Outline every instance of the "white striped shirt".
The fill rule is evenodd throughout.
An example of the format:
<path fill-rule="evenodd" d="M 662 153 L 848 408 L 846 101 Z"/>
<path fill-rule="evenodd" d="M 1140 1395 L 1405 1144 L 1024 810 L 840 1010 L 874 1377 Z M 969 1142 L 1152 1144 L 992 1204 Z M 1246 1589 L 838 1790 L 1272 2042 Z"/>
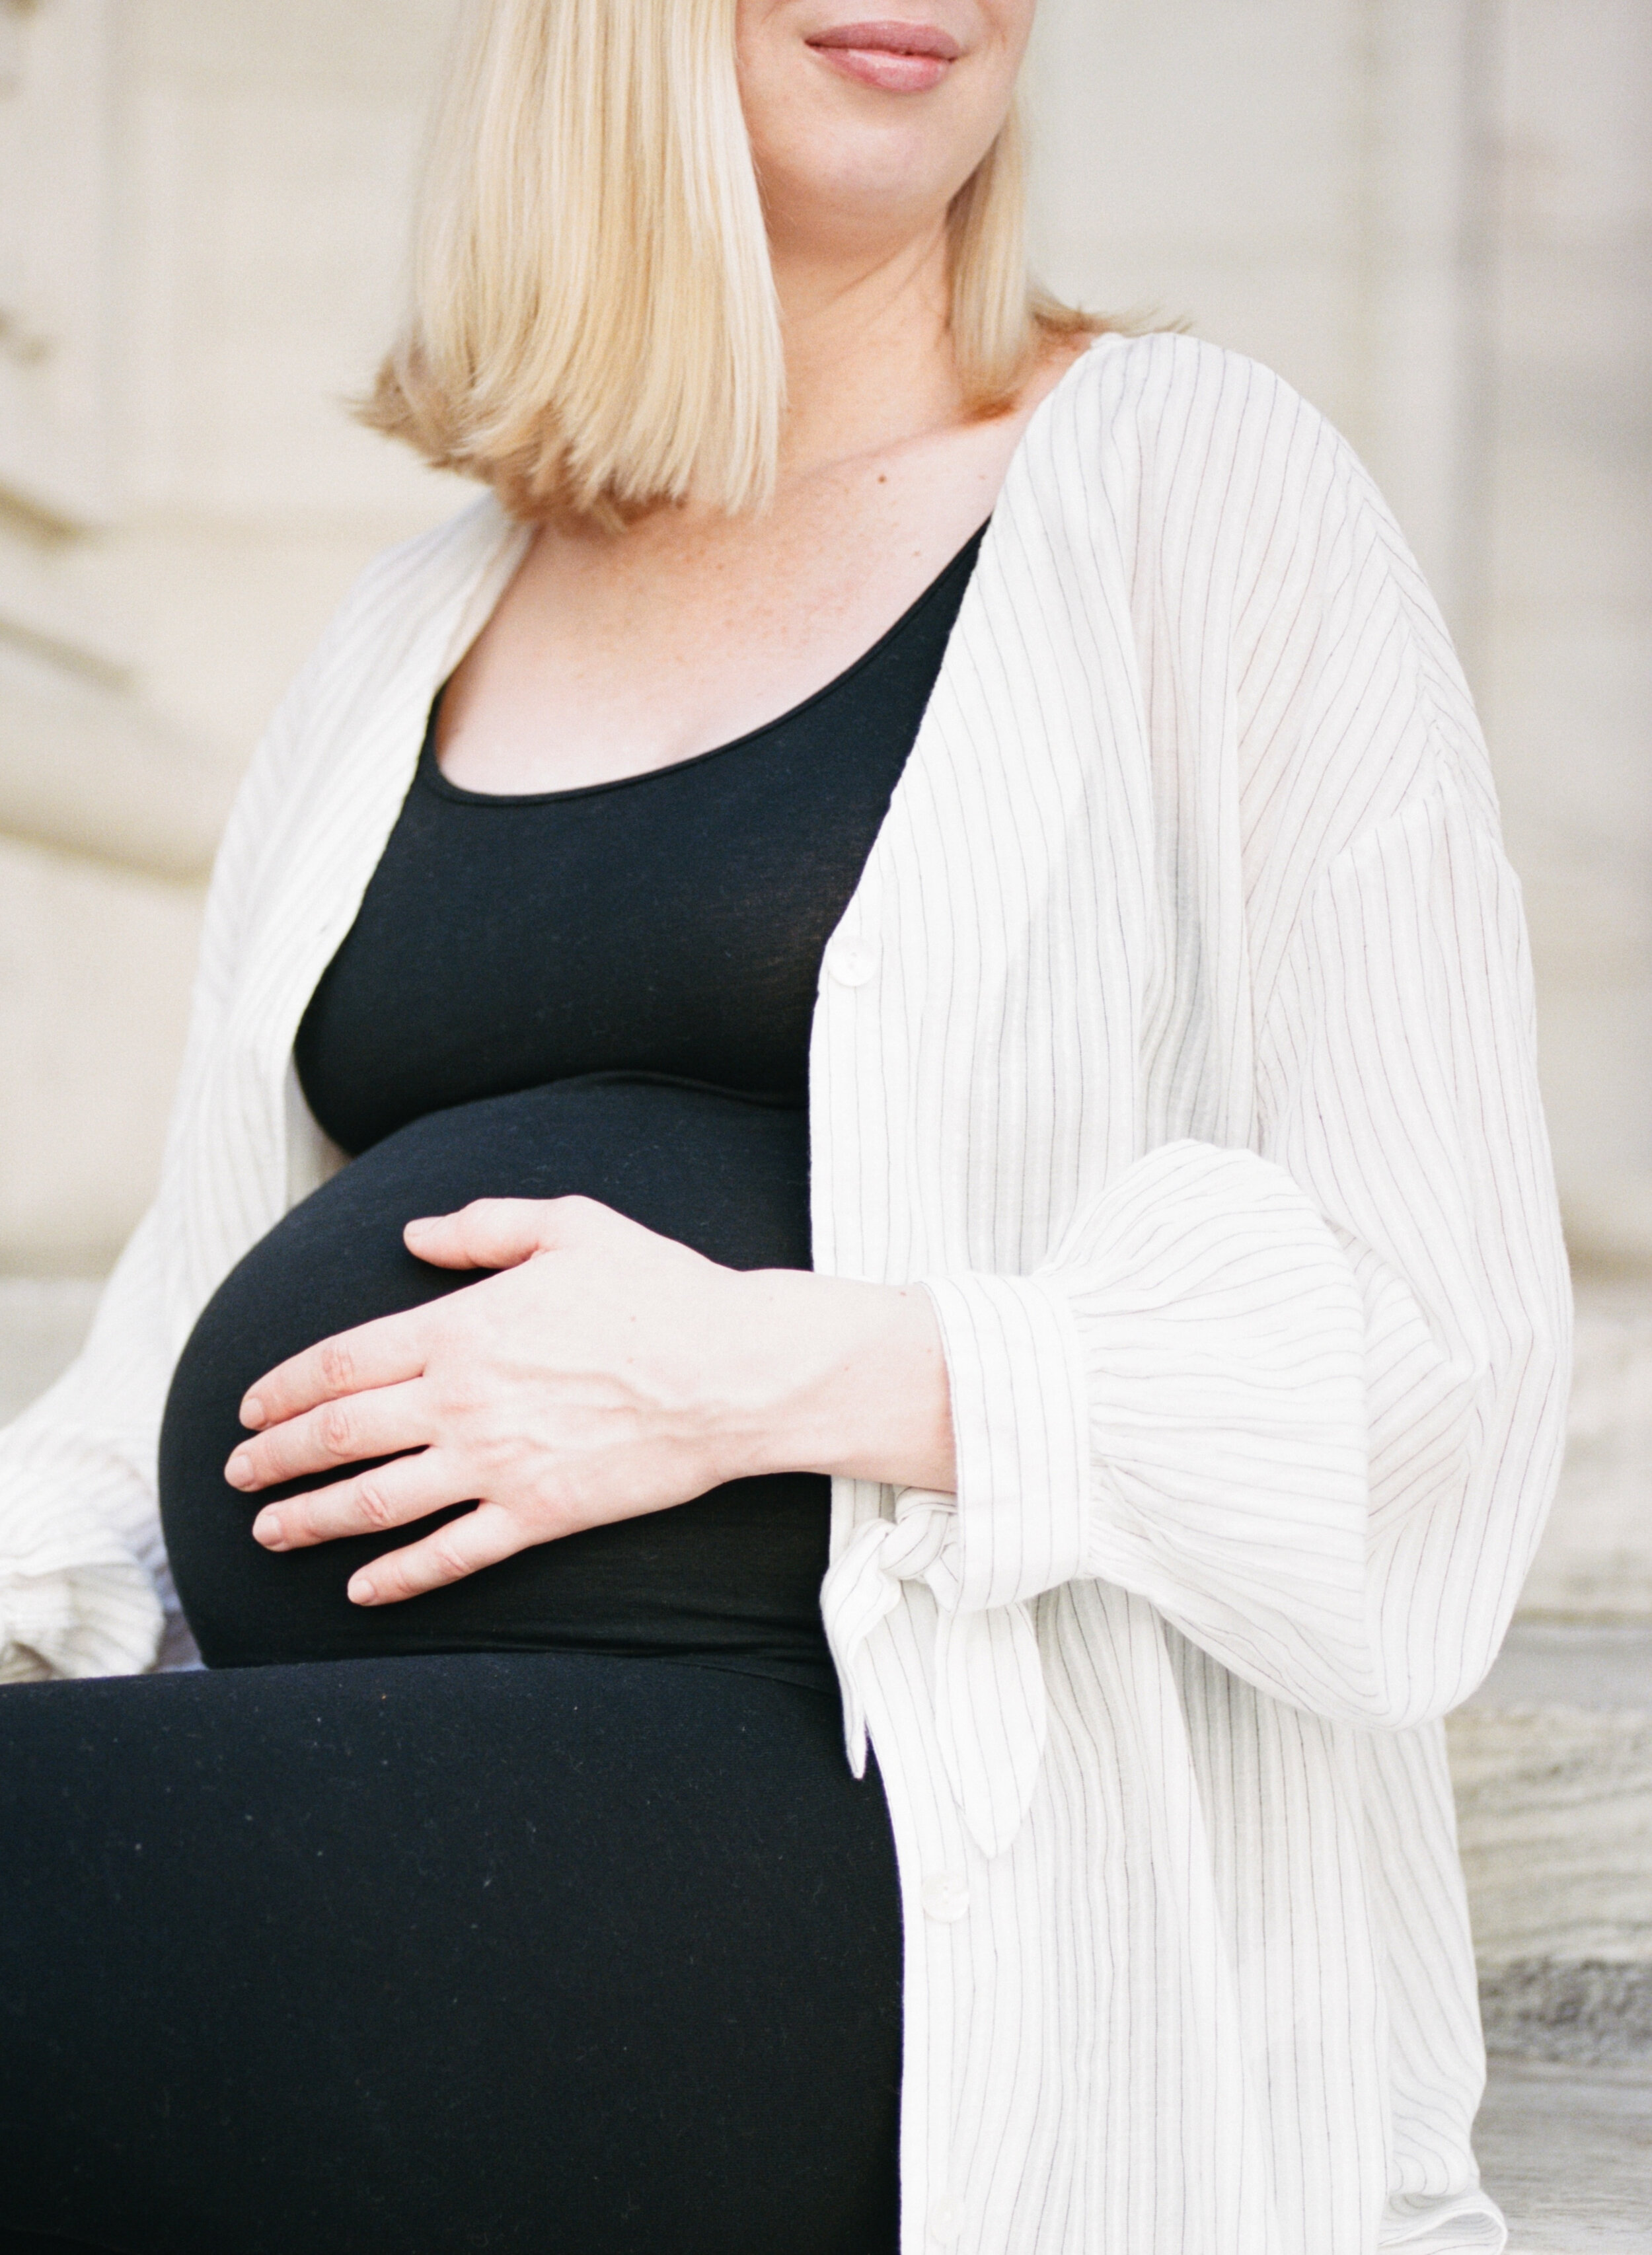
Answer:
<path fill-rule="evenodd" d="M 1163 336 L 1100 340 L 1037 411 L 1013 460 L 910 761 L 824 966 L 810 1065 L 816 1267 L 929 1287 L 943 1326 L 958 1428 L 957 1497 L 838 1482 L 824 1610 L 843 1682 L 852 1758 L 875 1745 L 897 1842 L 906 1927 L 903 2255 L 1353 2255 L 1501 2247 L 1469 2149 L 1483 2065 L 1440 1718 L 1488 1668 L 1541 1528 L 1561 1451 L 1570 1303 L 1538 1099 L 1523 923 L 1471 702 L 1440 621 L 1391 518 L 1348 447 L 1276 376 L 1205 344 Z M 499 596 L 526 537 L 487 501 L 369 570 L 284 706 L 243 785 L 214 874 L 189 1043 L 158 1199 L 121 1262 L 81 1362 L 0 1441 L 0 1675 L 145 1667 L 159 1635 L 155 1437 L 170 1371 L 197 1312 L 229 1266 L 334 1163 L 296 1090 L 290 1054 L 302 1009 L 353 917 L 410 781 L 430 699 Z"/>

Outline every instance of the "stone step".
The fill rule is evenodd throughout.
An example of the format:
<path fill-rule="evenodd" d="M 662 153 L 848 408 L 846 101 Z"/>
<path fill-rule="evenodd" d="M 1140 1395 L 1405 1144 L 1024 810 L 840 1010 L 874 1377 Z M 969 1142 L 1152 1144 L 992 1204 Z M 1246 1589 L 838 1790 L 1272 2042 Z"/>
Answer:
<path fill-rule="evenodd" d="M 1509 2255 L 1652 2255 L 1652 2076 L 1637 2069 L 1591 2069 L 1556 2063 L 1494 2060 L 1474 2137 L 1484 2182 L 1503 2208 L 1510 2226 Z"/>
<path fill-rule="evenodd" d="M 1652 1624 L 1516 1620 L 1498 1662 L 1475 1697 L 1447 1720 L 1461 1851 L 1475 1935 L 1487 2046 L 1493 2052 L 1583 2064 L 1642 2062 L 1652 2075 Z"/>

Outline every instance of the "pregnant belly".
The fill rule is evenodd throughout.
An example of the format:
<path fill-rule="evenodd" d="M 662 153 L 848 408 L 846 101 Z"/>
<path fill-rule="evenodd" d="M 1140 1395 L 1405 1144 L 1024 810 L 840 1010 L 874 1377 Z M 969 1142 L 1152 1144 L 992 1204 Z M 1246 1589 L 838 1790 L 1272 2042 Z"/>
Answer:
<path fill-rule="evenodd" d="M 451 1211 L 476 1198 L 588 1195 L 730 1267 L 809 1266 L 806 1118 L 803 1111 L 675 1084 L 606 1077 L 566 1083 L 436 1113 L 384 1139 L 286 1215 L 233 1269 L 201 1315 L 175 1371 L 162 1429 L 159 1466 L 163 1525 L 179 1596 L 206 1661 L 221 1666 L 436 1650 L 573 1649 L 694 1658 L 829 1686 L 832 1678 L 817 1606 L 828 1544 L 829 1482 L 809 1473 L 736 1481 L 685 1505 L 538 1546 L 462 1582 L 393 1607 L 358 1609 L 344 1595 L 350 1574 L 395 1542 L 378 1535 L 272 1556 L 252 1541 L 250 1521 L 267 1498 L 322 1484 L 314 1479 L 248 1500 L 227 1486 L 222 1467 L 242 1433 L 235 1410 L 250 1384 L 275 1364 L 325 1337 L 475 1283 L 475 1276 L 429 1268 L 405 1252 L 400 1232 L 412 1216 Z"/>

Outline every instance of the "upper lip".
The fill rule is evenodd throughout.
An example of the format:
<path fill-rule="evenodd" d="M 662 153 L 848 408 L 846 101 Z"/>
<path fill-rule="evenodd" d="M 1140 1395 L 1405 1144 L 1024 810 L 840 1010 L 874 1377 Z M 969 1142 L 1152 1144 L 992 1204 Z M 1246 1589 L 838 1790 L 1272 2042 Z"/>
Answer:
<path fill-rule="evenodd" d="M 854 48 L 935 57 L 949 60 L 957 60 L 963 53 L 959 41 L 936 25 L 889 19 L 834 26 L 826 31 L 809 36 L 807 44 L 816 47 Z"/>

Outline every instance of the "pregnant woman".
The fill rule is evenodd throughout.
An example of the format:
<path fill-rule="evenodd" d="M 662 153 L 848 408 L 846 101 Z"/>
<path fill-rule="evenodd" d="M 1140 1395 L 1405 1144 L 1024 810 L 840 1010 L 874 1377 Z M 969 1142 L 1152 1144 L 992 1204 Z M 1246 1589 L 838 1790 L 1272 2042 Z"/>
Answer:
<path fill-rule="evenodd" d="M 1029 292 L 1012 98 L 1033 0 L 917 0 L 872 23 L 839 0 L 467 0 L 430 158 L 411 314 L 369 418 L 489 489 L 456 523 L 382 559 L 352 594 L 253 762 L 221 851 L 164 1177 L 75 1367 L 0 1444 L 0 2248 L 138 2255 L 1431 2255 L 1503 2244 L 1469 2146 L 1483 2063 L 1440 1718 L 1490 1665 L 1541 1525 L 1559 1451 L 1568 1305 L 1533 1068 L 1523 930 L 1475 720 L 1443 628 L 1391 519 L 1346 446 L 1276 377 L 1185 337 L 1112 334 Z M 206 1668 L 144 1674 L 186 1648 L 172 1591 Z"/>

